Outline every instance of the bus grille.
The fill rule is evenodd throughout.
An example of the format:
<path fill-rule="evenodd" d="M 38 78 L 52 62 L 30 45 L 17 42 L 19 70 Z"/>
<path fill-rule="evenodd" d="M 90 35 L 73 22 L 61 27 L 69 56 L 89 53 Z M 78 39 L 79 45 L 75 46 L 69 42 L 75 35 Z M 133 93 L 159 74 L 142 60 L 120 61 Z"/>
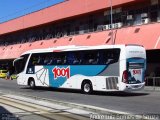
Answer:
<path fill-rule="evenodd" d="M 118 77 L 108 77 L 110 78 L 106 78 L 106 89 L 117 89 Z"/>

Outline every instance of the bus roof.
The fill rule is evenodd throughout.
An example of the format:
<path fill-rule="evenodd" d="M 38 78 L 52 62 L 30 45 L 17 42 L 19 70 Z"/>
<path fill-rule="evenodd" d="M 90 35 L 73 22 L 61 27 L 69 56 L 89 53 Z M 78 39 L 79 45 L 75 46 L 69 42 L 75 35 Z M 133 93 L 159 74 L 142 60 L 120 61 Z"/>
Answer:
<path fill-rule="evenodd" d="M 123 48 L 127 46 L 135 46 L 144 47 L 140 45 L 130 44 L 124 45 L 126 44 L 122 44 L 120 45 L 104 45 L 90 46 L 77 46 L 73 45 L 65 46 L 60 46 L 51 48 L 39 49 L 35 49 L 24 52 L 22 55 L 33 53 L 39 53 L 54 52 L 67 51 L 71 51 L 84 50 L 97 49 L 112 48 Z"/>

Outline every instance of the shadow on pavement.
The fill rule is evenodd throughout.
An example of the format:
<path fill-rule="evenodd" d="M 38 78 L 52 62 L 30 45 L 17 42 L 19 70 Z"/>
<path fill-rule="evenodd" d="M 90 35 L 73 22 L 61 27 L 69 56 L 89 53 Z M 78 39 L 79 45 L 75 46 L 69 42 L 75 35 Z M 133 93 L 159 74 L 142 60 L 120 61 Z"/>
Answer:
<path fill-rule="evenodd" d="M 119 91 L 115 92 L 95 92 L 94 94 L 98 95 L 111 96 L 124 97 L 128 97 L 141 96 L 149 95 L 149 93 L 143 92 L 124 92 Z"/>
<path fill-rule="evenodd" d="M 132 92 L 123 92 L 119 91 L 115 92 L 99 92 L 95 91 L 91 94 L 89 95 L 93 95 L 108 96 L 123 97 L 128 97 L 141 96 L 145 96 L 150 94 L 151 93 L 143 92 L 144 91 L 140 92 L 142 91 Z M 49 88 L 42 87 L 38 87 L 34 89 L 30 89 L 29 87 L 24 87 L 20 89 L 28 89 L 29 91 L 30 93 L 30 91 L 41 92 L 51 91 L 56 92 L 71 93 L 83 94 L 82 93 L 80 90 L 66 89 Z"/>
<path fill-rule="evenodd" d="M 5 108 L 1 106 L 0 107 L 0 120 L 21 120 L 17 117 L 18 116 L 13 114 Z"/>

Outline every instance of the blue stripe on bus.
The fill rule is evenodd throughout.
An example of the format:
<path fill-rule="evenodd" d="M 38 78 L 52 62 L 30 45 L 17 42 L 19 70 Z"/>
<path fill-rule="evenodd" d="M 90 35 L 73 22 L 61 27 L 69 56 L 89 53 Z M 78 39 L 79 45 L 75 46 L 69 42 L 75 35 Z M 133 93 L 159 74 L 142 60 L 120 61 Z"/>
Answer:
<path fill-rule="evenodd" d="M 75 76 L 73 75 L 78 75 L 91 76 L 95 76 L 99 74 L 104 71 L 107 67 L 107 65 L 79 65 L 81 66 L 73 65 L 69 65 L 71 66 L 65 65 L 60 65 L 56 66 L 45 66 L 43 67 L 49 70 L 49 85 L 52 87 L 57 87 L 57 88 L 63 85 L 67 79 L 66 77 L 57 77 L 57 79 L 54 78 L 53 68 L 54 69 L 56 67 L 61 68 L 65 68 L 70 67 L 70 77 Z"/>
<path fill-rule="evenodd" d="M 131 62 L 140 63 L 144 63 L 145 61 L 145 59 L 141 59 L 140 57 L 140 59 L 134 58 L 131 58 L 127 59 L 127 62 Z"/>

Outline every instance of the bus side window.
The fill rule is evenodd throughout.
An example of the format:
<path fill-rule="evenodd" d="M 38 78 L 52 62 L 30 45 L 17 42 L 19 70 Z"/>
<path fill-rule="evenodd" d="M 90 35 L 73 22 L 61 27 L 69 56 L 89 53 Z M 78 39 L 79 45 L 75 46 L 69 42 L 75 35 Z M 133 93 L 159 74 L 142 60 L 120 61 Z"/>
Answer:
<path fill-rule="evenodd" d="M 81 57 L 81 53 L 79 52 L 75 52 L 74 57 L 73 65 L 74 64 L 81 64 L 82 60 Z"/>
<path fill-rule="evenodd" d="M 80 59 L 79 61 L 77 57 L 76 57 L 73 62 L 73 64 L 80 64 Z"/>
<path fill-rule="evenodd" d="M 32 64 L 33 66 L 37 64 L 37 61 L 35 57 L 33 57 L 32 62 Z"/>
<path fill-rule="evenodd" d="M 108 64 L 109 62 L 109 52 L 106 50 L 102 50 L 102 57 L 101 55 L 102 59 L 101 63 L 102 61 L 102 64 Z"/>
<path fill-rule="evenodd" d="M 67 63 L 70 65 L 72 65 L 74 60 L 74 54 L 69 52 L 67 56 Z"/>
<path fill-rule="evenodd" d="M 53 62 L 56 66 L 56 64 L 59 65 L 64 65 L 65 63 L 64 64 L 65 58 L 64 53 L 55 53 L 53 58 Z"/>
<path fill-rule="evenodd" d="M 47 64 L 47 65 L 51 65 L 54 64 L 54 58 L 55 57 L 51 56 Z"/>
<path fill-rule="evenodd" d="M 48 65 L 48 64 L 50 61 L 50 57 L 46 56 L 45 55 L 44 64 L 44 65 Z"/>
<path fill-rule="evenodd" d="M 99 60 L 99 55 L 97 51 L 84 51 L 83 58 L 83 64 L 87 64 L 92 65 L 98 64 Z"/>
<path fill-rule="evenodd" d="M 37 60 L 35 56 L 36 55 L 32 55 L 29 62 L 29 66 L 33 66 L 37 64 Z"/>
<path fill-rule="evenodd" d="M 41 54 L 36 54 L 37 60 L 37 65 L 48 65 L 48 64 L 50 61 L 50 57 L 49 53 L 39 53 Z M 49 56 L 49 57 L 48 58 L 48 56 Z"/>
<path fill-rule="evenodd" d="M 43 57 L 39 56 L 38 57 L 37 65 L 41 65 L 42 63 L 42 58 Z"/>
<path fill-rule="evenodd" d="M 92 64 L 96 64 L 94 65 L 99 64 L 100 60 L 100 56 L 99 52 L 95 52 L 94 55 L 94 60 Z"/>
<path fill-rule="evenodd" d="M 113 53 L 108 53 L 107 56 L 108 54 L 106 64 L 108 64 L 112 63 L 112 62 L 114 59 Z"/>
<path fill-rule="evenodd" d="M 84 52 L 86 51 L 82 52 L 82 64 L 88 64 L 88 54 L 87 54 Z"/>
<path fill-rule="evenodd" d="M 59 66 L 61 63 L 62 62 L 60 57 L 57 57 L 56 59 L 57 61 L 56 62 Z"/>
<path fill-rule="evenodd" d="M 53 56 L 53 58 L 52 65 L 56 65 L 57 61 L 55 56 Z"/>
<path fill-rule="evenodd" d="M 98 59 L 99 59 L 97 64 L 104 65 L 106 61 L 107 58 L 106 57 L 104 50 L 99 50 L 98 53 Z"/>
<path fill-rule="evenodd" d="M 107 50 L 103 51 L 104 60 L 104 64 L 112 64 L 118 62 L 119 58 L 120 50 L 118 49 L 119 50 L 115 49 L 110 49 L 112 50 Z"/>
<path fill-rule="evenodd" d="M 64 53 L 61 58 L 62 60 L 62 64 L 65 65 L 67 64 L 67 57 Z"/>
<path fill-rule="evenodd" d="M 52 63 L 52 55 L 53 57 L 52 53 L 42 53 L 41 56 L 41 65 L 51 65 Z"/>

